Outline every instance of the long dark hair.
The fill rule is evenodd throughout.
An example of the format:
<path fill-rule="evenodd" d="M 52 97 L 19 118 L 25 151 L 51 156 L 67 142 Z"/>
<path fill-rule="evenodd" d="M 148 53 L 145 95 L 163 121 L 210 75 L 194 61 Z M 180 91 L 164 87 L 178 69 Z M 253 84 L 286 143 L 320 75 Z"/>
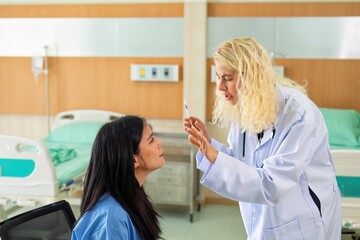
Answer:
<path fill-rule="evenodd" d="M 127 211 L 141 238 L 147 240 L 156 239 L 160 239 L 161 230 L 158 218 L 159 216 L 153 207 L 143 188 L 139 184 L 135 176 L 134 163 L 134 155 L 139 153 L 139 146 L 144 129 L 146 126 L 146 120 L 140 117 L 128 115 L 112 122 L 106 123 L 99 131 L 93 144 L 92 152 L 88 169 L 85 178 L 84 191 L 80 208 L 81 214 L 80 218 L 93 207 L 102 195 L 107 192 L 119 202 L 123 208 Z"/>

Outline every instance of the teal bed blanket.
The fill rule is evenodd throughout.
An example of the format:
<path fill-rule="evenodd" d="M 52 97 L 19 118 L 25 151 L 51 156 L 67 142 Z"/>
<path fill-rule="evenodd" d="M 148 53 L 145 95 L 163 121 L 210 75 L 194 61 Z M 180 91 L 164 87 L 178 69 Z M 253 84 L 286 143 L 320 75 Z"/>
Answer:
<path fill-rule="evenodd" d="M 340 109 L 324 108 L 320 108 L 327 126 L 329 135 L 329 142 L 331 150 L 345 149 L 346 150 L 360 150 L 360 113 L 355 110 L 351 109 Z M 350 176 L 337 176 L 338 185 L 341 191 L 342 197 L 347 197 L 360 198 L 360 177 Z M 360 158 L 359 163 L 360 165 Z"/>
<path fill-rule="evenodd" d="M 84 144 L 69 144 L 59 143 L 59 144 L 52 142 L 43 141 L 48 148 L 51 157 L 55 167 L 56 176 L 60 187 L 66 182 L 77 177 L 85 172 L 87 168 L 90 158 L 92 146 L 92 143 Z"/>
<path fill-rule="evenodd" d="M 69 181 L 85 173 L 90 159 L 91 153 L 92 145 L 97 133 L 103 124 L 99 122 L 75 122 L 63 125 L 53 131 L 45 138 L 41 140 L 47 148 L 50 156 L 54 164 L 57 179 L 60 186 Z M 32 159 L 17 159 L 20 157 L 12 158 L 0 158 L 0 176 L 13 177 L 25 177 L 30 175 L 36 168 L 36 162 Z M 24 146 L 20 151 L 37 151 L 36 146 Z"/>
<path fill-rule="evenodd" d="M 92 146 L 94 140 L 99 130 L 104 123 L 96 122 L 75 122 L 66 124 L 52 131 L 47 137 L 43 139 L 43 142 L 47 147 L 55 166 L 56 174 L 60 187 L 66 182 L 84 173 L 85 173 L 90 159 Z"/>

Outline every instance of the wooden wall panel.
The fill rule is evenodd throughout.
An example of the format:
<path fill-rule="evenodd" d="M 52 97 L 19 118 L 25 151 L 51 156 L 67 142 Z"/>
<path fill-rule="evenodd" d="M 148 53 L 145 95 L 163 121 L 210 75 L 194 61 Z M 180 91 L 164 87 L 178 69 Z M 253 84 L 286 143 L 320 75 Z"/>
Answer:
<path fill-rule="evenodd" d="M 106 18 L 111 17 L 183 17 L 183 3 L 152 3 L 150 4 L 138 3 L 136 4 L 66 4 L 44 5 L 6 5 L 0 6 L 0 17 L 5 18 L 53 18 L 62 17 L 66 18 L 71 17 L 82 17 L 86 18 L 97 17 L 102 17 Z"/>
<path fill-rule="evenodd" d="M 53 115 L 60 111 L 83 108 L 106 109 L 121 112 L 127 114 L 138 114 L 150 118 L 182 118 L 182 90 L 183 86 L 182 75 L 182 58 L 54 58 L 49 58 L 49 78 L 51 109 Z M 45 114 L 45 87 L 42 75 L 37 85 L 31 73 L 31 58 L 0 58 L 0 113 L 35 114 Z M 130 81 L 130 65 L 135 63 L 158 64 L 178 64 L 180 68 L 179 82 L 160 83 L 156 82 L 138 82 Z"/>
<path fill-rule="evenodd" d="M 100 58 L 85 57 L 81 58 L 51 57 L 49 61 L 49 68 L 51 111 L 53 115 L 60 111 L 81 108 L 105 109 L 122 112 L 128 114 L 139 114 L 145 117 L 154 118 L 175 118 L 180 119 L 182 115 L 182 91 L 183 87 L 182 74 L 182 58 L 110 58 L 106 57 Z M 137 3 L 133 4 L 65 4 L 31 5 L 0 5 L 0 18 L 75 18 L 80 17 L 93 18 L 124 17 L 183 17 L 183 3 Z M 40 76 L 39 82 L 36 84 L 31 72 L 31 57 L 0 57 L 0 114 L 45 114 L 45 90 L 44 77 Z M 139 82 L 130 81 L 130 63 L 153 64 L 178 64 L 180 68 L 179 82 L 173 83 Z"/>
<path fill-rule="evenodd" d="M 355 109 L 360 112 L 360 60 L 316 59 L 275 59 L 276 65 L 281 65 L 285 67 L 285 76 L 286 76 L 302 84 L 307 80 L 307 88 L 309 97 L 320 107 L 351 109 Z M 216 87 L 215 83 L 210 83 L 210 67 L 208 67 L 208 85 L 207 118 L 210 119 L 214 104 L 214 94 Z M 209 66 L 214 62 L 210 59 L 208 59 L 208 64 Z"/>
<path fill-rule="evenodd" d="M 77 108 L 101 108 L 129 113 L 140 113 L 147 117 L 182 118 L 182 75 L 179 83 L 145 83 L 131 82 L 129 74 L 129 63 L 158 63 L 162 64 L 175 63 L 180 65 L 182 70 L 182 59 L 178 58 L 171 59 L 123 58 L 50 58 L 50 75 L 51 109 L 53 114 L 59 111 Z M 282 64 L 286 67 L 285 72 L 287 76 L 297 80 L 307 79 L 309 83 L 309 95 L 319 106 L 330 107 L 353 108 L 360 110 L 360 105 L 358 96 L 359 86 L 359 60 L 285 59 L 277 59 L 277 64 Z M 168 4 L 93 4 L 81 5 L 77 4 L 69 5 L 6 5 L 0 6 L 0 17 L 20 18 L 27 17 L 183 17 L 183 3 L 178 3 Z M 36 114 L 45 113 L 44 82 L 41 77 L 36 85 L 30 70 L 30 58 L 12 57 L 2 57 L 0 61 L 0 113 L 13 113 Z M 282 16 L 360 16 L 360 2 L 296 3 L 287 3 L 208 3 L 208 17 L 234 16 L 239 17 Z M 210 82 L 210 68 L 212 60 L 209 58 L 207 72 L 208 77 L 207 92 L 207 118 L 211 118 L 214 95 L 215 84 Z M 125 104 L 125 99 L 132 100 Z M 159 96 L 164 96 L 164 100 Z"/>
<path fill-rule="evenodd" d="M 31 113 L 35 114 L 40 113 L 45 113 L 45 86 L 43 76 L 40 76 L 37 82 L 34 79 L 31 72 L 31 58 L 19 57 L 16 58 L 0 57 L 0 113 Z"/>
<path fill-rule="evenodd" d="M 359 16 L 360 12 L 360 2 L 298 2 L 294 3 L 278 2 L 259 2 L 255 3 L 208 3 L 208 16 L 211 17 L 293 17 L 302 16 L 306 17 L 317 16 Z"/>
<path fill-rule="evenodd" d="M 285 76 L 293 79 L 301 83 L 305 80 L 308 82 L 307 88 L 309 97 L 320 107 L 342 108 L 355 109 L 360 112 L 360 60 L 318 59 L 276 59 L 276 64 L 285 66 Z"/>

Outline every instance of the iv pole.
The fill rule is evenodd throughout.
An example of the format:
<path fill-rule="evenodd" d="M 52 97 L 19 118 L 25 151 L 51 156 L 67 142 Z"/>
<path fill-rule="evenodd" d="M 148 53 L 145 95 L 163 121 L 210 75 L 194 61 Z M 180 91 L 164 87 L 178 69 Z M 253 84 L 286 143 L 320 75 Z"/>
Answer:
<path fill-rule="evenodd" d="M 36 81 L 38 80 L 38 76 L 43 73 L 44 73 L 45 77 L 45 97 L 46 109 L 47 121 L 47 125 L 48 135 L 50 132 L 50 104 L 49 85 L 49 81 L 48 60 L 48 50 L 49 46 L 45 45 L 44 47 L 43 45 L 44 50 L 44 54 L 40 56 L 33 56 L 32 63 L 32 70 Z"/>
<path fill-rule="evenodd" d="M 48 47 L 46 44 L 44 47 L 45 52 L 44 59 L 44 65 L 45 83 L 45 94 L 46 108 L 47 120 L 48 134 L 49 134 L 51 129 L 50 128 L 50 103 L 49 86 L 49 80 L 48 63 Z"/>

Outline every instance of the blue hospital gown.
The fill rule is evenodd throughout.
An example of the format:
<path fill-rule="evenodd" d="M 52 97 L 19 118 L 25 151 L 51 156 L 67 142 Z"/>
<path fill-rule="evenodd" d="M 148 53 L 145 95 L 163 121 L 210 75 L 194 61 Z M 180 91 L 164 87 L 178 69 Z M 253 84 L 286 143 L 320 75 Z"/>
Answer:
<path fill-rule="evenodd" d="M 105 193 L 99 200 L 93 208 L 84 214 L 77 224 L 73 230 L 71 240 L 99 240 L 97 239 L 105 240 L 109 240 L 120 239 L 124 240 L 128 239 L 135 240 L 140 240 L 137 230 L 132 222 L 130 217 L 127 213 L 122 207 L 112 196 L 107 193 Z"/>

